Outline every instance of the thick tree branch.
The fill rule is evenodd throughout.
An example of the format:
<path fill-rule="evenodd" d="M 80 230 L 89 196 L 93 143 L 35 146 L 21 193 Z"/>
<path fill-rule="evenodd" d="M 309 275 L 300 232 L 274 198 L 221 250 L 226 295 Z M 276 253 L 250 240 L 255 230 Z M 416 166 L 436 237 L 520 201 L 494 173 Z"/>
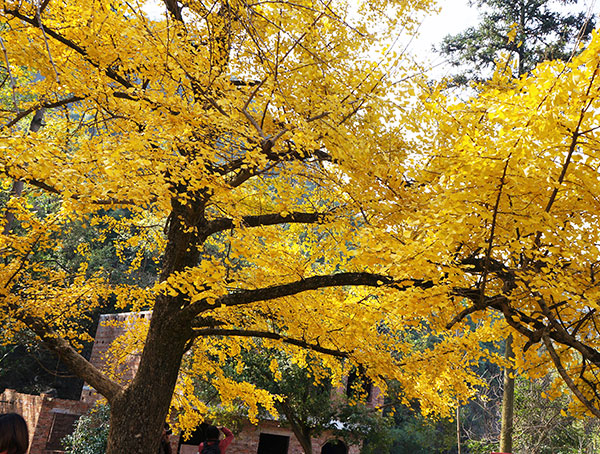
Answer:
<path fill-rule="evenodd" d="M 255 227 L 294 223 L 299 223 L 310 224 L 323 222 L 331 213 L 312 213 L 297 212 L 284 215 L 275 213 L 262 215 L 250 216 L 246 216 L 242 217 L 242 225 L 249 227 Z M 231 229 L 235 227 L 234 220 L 229 218 L 219 218 L 208 222 L 207 229 L 207 234 L 211 235 L 218 232 Z"/>
<path fill-rule="evenodd" d="M 41 180 L 27 177 L 19 177 L 19 180 L 37 188 L 52 194 L 62 196 L 62 192 L 55 187 Z M 107 198 L 109 199 L 93 200 L 88 200 L 89 204 L 107 206 L 125 205 L 138 205 L 139 202 L 132 200 L 126 200 Z M 80 194 L 71 194 L 69 198 L 79 201 L 83 201 L 84 197 Z M 6 168 L 1 173 L 11 178 L 16 178 Z"/>
<path fill-rule="evenodd" d="M 515 276 L 514 270 L 511 269 L 502 262 L 491 257 L 487 258 L 474 256 L 469 256 L 460 260 L 460 266 L 467 267 L 466 271 L 471 274 L 483 274 L 485 269 L 489 273 L 493 273 L 503 280 L 506 288 L 511 290 L 514 286 Z"/>
<path fill-rule="evenodd" d="M 54 352 L 69 369 L 78 376 L 83 379 L 93 387 L 110 402 L 122 391 L 122 387 L 117 383 L 111 380 L 101 372 L 75 350 L 65 339 L 60 336 L 42 321 L 34 317 L 27 315 L 17 317 L 26 324 L 43 342 L 50 350 Z"/>
<path fill-rule="evenodd" d="M 535 319 L 511 307 L 509 298 L 503 294 L 485 298 L 482 305 L 480 301 L 480 291 L 476 289 L 455 289 L 454 294 L 471 300 L 474 304 L 462 311 L 447 325 L 447 330 L 472 313 L 490 308 L 502 312 L 507 323 L 522 335 L 529 340 L 524 350 L 541 341 L 545 334 L 556 342 L 573 349 L 580 353 L 584 359 L 593 364 L 600 366 L 600 352 L 593 348 L 577 340 L 576 337 L 560 326 L 552 317 L 548 318 L 548 312 L 543 314 L 548 324 L 543 323 L 542 319 Z M 538 304 L 544 303 L 539 300 Z"/>
<path fill-rule="evenodd" d="M 293 161 L 306 161 L 312 159 L 319 161 L 338 162 L 334 159 L 325 151 L 318 149 L 308 152 L 298 151 L 293 141 L 289 140 L 283 141 L 287 146 L 287 151 L 279 152 L 274 152 L 272 149 L 277 139 L 279 139 L 280 135 L 288 130 L 282 130 L 279 134 L 272 138 L 268 138 L 263 140 L 260 145 L 261 151 L 271 162 L 267 167 L 263 169 L 253 166 L 242 168 L 239 172 L 228 179 L 227 184 L 232 187 L 238 187 L 252 177 L 266 172 L 279 163 Z M 243 164 L 248 164 L 244 159 L 234 161 L 235 167 L 229 165 L 214 170 L 218 173 L 223 174 L 223 170 L 230 169 L 233 171 L 241 168 Z"/>
<path fill-rule="evenodd" d="M 314 276 L 285 284 L 276 285 L 264 288 L 239 290 L 229 294 L 210 301 L 204 299 L 190 305 L 183 309 L 183 316 L 192 319 L 199 314 L 215 307 L 226 306 L 230 307 L 249 304 L 261 301 L 266 301 L 293 295 L 308 291 L 331 287 L 350 286 L 390 287 L 400 290 L 404 290 L 417 287 L 425 289 L 433 287 L 434 283 L 430 281 L 412 280 L 405 280 L 397 281 L 388 276 L 364 272 L 347 272 L 337 274 Z"/>
<path fill-rule="evenodd" d="M 240 169 L 242 165 L 247 162 L 243 158 L 238 158 L 220 166 L 217 166 L 212 163 L 208 162 L 206 165 L 207 170 L 214 173 L 221 175 L 226 175 L 230 173 Z"/>
<path fill-rule="evenodd" d="M 183 23 L 183 18 L 181 12 L 182 8 L 179 5 L 177 0 L 164 0 L 164 3 L 168 11 L 174 19 L 178 21 Z"/>
<path fill-rule="evenodd" d="M 503 295 L 497 295 L 492 297 L 482 296 L 480 289 L 455 288 L 452 295 L 466 298 L 472 301 L 473 305 L 468 307 L 459 313 L 446 325 L 446 329 L 451 329 L 453 326 L 462 321 L 468 316 L 476 312 L 484 310 L 487 308 L 491 308 L 501 310 L 501 302 L 508 302 L 507 298 Z"/>
<path fill-rule="evenodd" d="M 209 336 L 222 336 L 245 337 L 253 337 L 277 340 L 279 340 L 285 343 L 332 356 L 344 358 L 349 357 L 352 352 L 341 351 L 320 346 L 320 345 L 282 335 L 281 334 L 265 331 L 236 329 L 214 328 L 205 328 L 194 330 L 194 337 Z"/>
<path fill-rule="evenodd" d="M 15 118 L 5 125 L 4 128 L 9 128 L 13 126 L 26 116 L 37 110 L 55 108 L 63 106 L 72 103 L 80 101 L 84 99 L 83 97 L 73 95 L 69 97 L 59 101 L 51 102 L 43 101 L 30 107 L 27 109 L 18 113 Z"/>
<path fill-rule="evenodd" d="M 562 364 L 560 358 L 556 352 L 547 333 L 542 338 L 542 339 L 551 358 L 554 363 L 557 370 L 565 383 L 574 394 L 584 405 L 588 409 L 597 417 L 600 418 L 600 409 L 592 402 L 584 396 L 579 387 L 575 384 Z"/>
<path fill-rule="evenodd" d="M 106 75 L 113 80 L 119 83 L 126 88 L 133 88 L 133 84 L 125 78 L 119 74 L 112 68 L 101 68 L 99 64 L 90 58 L 86 49 L 80 46 L 51 29 L 44 27 L 44 32 L 51 37 L 84 57 L 86 61 L 96 68 L 103 70 Z M 5 8 L 4 12 L 29 24 L 37 28 L 41 26 L 40 21 L 35 17 L 29 17 L 22 13 L 17 9 L 11 9 Z"/>

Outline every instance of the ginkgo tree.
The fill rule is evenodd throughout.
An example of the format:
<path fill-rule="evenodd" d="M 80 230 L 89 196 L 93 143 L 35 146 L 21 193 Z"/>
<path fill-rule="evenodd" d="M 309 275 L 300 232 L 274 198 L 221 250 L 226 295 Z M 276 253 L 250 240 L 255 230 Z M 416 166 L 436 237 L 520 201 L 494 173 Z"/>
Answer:
<path fill-rule="evenodd" d="M 406 243 L 411 245 L 402 253 L 418 269 L 431 266 L 432 278 L 441 269 L 446 274 L 437 287 L 456 297 L 445 316 L 448 328 L 461 326 L 461 322 L 501 313 L 516 341 L 517 366 L 532 378 L 542 377 L 553 367 L 557 379 L 548 397 L 556 396 L 566 384 L 576 398 L 571 405 L 573 413 L 600 416 L 598 380 L 599 352 L 598 337 L 598 249 L 600 234 L 598 227 L 599 150 L 598 146 L 600 77 L 599 38 L 597 30 L 587 48 L 567 62 L 547 62 L 539 64 L 532 72 L 513 79 L 504 75 L 502 67 L 476 97 L 462 103 L 447 96 L 441 88 L 424 90 L 420 112 L 416 116 L 414 130 L 424 151 L 413 173 L 428 197 L 412 210 L 415 214 L 406 225 L 413 228 L 412 241 L 406 241 L 392 251 L 396 258 Z M 428 299 L 422 295 L 415 295 L 423 306 Z"/>
<path fill-rule="evenodd" d="M 248 2 L 244 0 L 188 1 L 164 0 L 161 16 L 147 14 L 145 2 L 110 0 L 87 2 L 49 0 L 28 2 L 3 0 L 1 38 L 5 92 L 10 93 L 1 114 L 0 171 L 5 189 L 15 188 L 6 204 L 0 247 L 2 253 L 0 315 L 4 343 L 20 330 L 29 329 L 69 367 L 108 400 L 112 413 L 107 453 L 155 453 L 162 426 L 171 406 L 184 430 L 202 418 L 202 403 L 195 398 L 194 377 L 207 377 L 221 393 L 221 401 L 243 398 L 251 409 L 259 402 L 268 407 L 271 397 L 245 385 L 228 381 L 220 369 L 224 358 L 252 348 L 257 337 L 269 348 L 285 349 L 301 366 L 306 355 L 319 356 L 338 382 L 346 370 L 360 366 L 374 384 L 384 388 L 386 377 L 403 383 L 403 399 L 419 398 L 423 412 L 446 411 L 459 400 L 468 398 L 478 381 L 468 366 L 480 356 L 479 343 L 494 333 L 488 323 L 446 332 L 432 348 L 416 352 L 404 338 L 404 331 L 421 327 L 420 310 L 401 292 L 430 291 L 432 308 L 447 301 L 444 292 L 425 270 L 394 274 L 403 264 L 394 258 L 392 268 L 386 260 L 387 244 L 378 242 L 377 232 L 389 217 L 385 234 L 410 239 L 397 216 L 423 196 L 402 176 L 413 154 L 402 125 L 411 97 L 410 69 L 390 36 L 414 29 L 415 19 L 429 7 L 428 2 L 415 0 L 349 2 L 316 0 Z M 112 369 L 98 370 L 77 352 L 82 335 L 78 322 L 107 300 L 129 310 L 153 309 L 150 324 L 136 326 L 115 353 L 115 362 L 140 347 L 140 366 L 131 382 L 121 382 Z M 93 270 L 87 265 L 95 241 L 102 243 L 107 233 L 117 238 L 116 252 L 134 273 L 143 258 L 153 257 L 162 269 L 155 285 L 142 288 L 122 275 L 116 284 L 108 270 Z M 92 225 L 99 233 L 77 245 L 77 273 L 61 268 L 53 259 L 74 226 Z M 397 201 L 391 201 L 381 182 L 392 177 Z M 50 200 L 54 209 L 41 213 L 36 200 Z M 107 211 L 118 208 L 128 213 L 122 218 L 107 216 Z M 445 329 L 433 316 L 431 327 Z"/>
<path fill-rule="evenodd" d="M 0 267 L 3 340 L 22 329 L 30 329 L 74 371 L 108 400 L 112 411 L 108 453 L 154 453 L 170 407 L 184 429 L 200 422 L 203 408 L 194 391 L 196 379 L 211 380 L 223 403 L 243 398 L 248 408 L 273 407 L 272 397 L 247 384 L 228 381 L 220 365 L 257 345 L 284 350 L 297 365 L 322 364 L 337 381 L 355 366 L 384 391 L 386 378 L 399 381 L 405 402 L 418 398 L 422 412 L 447 412 L 471 395 L 479 382 L 470 368 L 482 357 L 481 343 L 505 338 L 507 329 L 513 330 L 518 365 L 535 377 L 554 365 L 585 410 L 598 414 L 596 372 L 600 357 L 596 325 L 598 225 L 598 35 L 572 62 L 541 64 L 533 73 L 512 81 L 499 74 L 472 99 L 461 104 L 430 83 L 419 83 L 390 35 L 414 29 L 414 20 L 430 6 L 415 0 L 354 2 L 334 1 L 164 1 L 162 17 L 148 16 L 142 3 L 119 1 L 76 2 L 48 0 L 37 2 L 3 1 L 0 36 L 9 102 L 2 112 L 0 167 L 5 189 L 15 188 L 5 208 Z M 81 318 L 108 300 L 125 309 L 153 311 L 149 323 L 139 323 L 114 349 L 115 364 L 139 348 L 140 366 L 131 382 L 121 382 L 111 368 L 100 371 L 78 354 Z M 95 237 L 77 246 L 79 269 L 74 273 L 59 267 L 52 258 L 74 225 L 90 225 L 120 237 L 115 250 L 134 273 L 144 257 L 154 258 L 162 270 L 155 285 L 143 287 L 87 267 Z M 417 350 L 411 340 L 416 330 L 436 333 L 436 342 Z M 50 198 L 55 209 L 41 213 L 35 200 Z M 127 216 L 109 219 L 107 209 L 127 209 Z"/>

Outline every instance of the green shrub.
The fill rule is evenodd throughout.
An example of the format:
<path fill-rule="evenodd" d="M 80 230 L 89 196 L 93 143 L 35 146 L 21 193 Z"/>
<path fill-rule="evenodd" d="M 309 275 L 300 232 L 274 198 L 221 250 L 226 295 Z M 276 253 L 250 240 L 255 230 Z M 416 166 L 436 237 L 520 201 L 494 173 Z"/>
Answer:
<path fill-rule="evenodd" d="M 80 417 L 76 424 L 74 432 L 63 439 L 63 443 L 65 447 L 65 454 L 105 454 L 109 428 L 109 421 L 110 409 L 108 405 L 102 404 L 94 407 L 86 414 Z"/>

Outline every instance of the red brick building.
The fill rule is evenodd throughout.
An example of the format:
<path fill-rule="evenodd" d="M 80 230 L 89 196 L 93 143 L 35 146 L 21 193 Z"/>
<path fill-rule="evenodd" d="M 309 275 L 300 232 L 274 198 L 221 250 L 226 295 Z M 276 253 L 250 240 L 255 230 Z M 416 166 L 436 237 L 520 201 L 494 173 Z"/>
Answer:
<path fill-rule="evenodd" d="M 21 414 L 28 423 L 30 435 L 30 445 L 29 454 L 58 454 L 63 452 L 61 441 L 64 437 L 72 432 L 74 424 L 79 417 L 90 409 L 91 405 L 83 401 L 59 399 L 46 394 L 38 395 L 22 394 L 7 388 L 0 396 L 0 413 L 8 413 L 15 412 Z"/>
<path fill-rule="evenodd" d="M 91 387 L 84 385 L 80 401 L 57 399 L 44 394 L 40 396 L 21 394 L 9 389 L 0 394 L 0 413 L 13 412 L 20 413 L 26 420 L 30 429 L 30 447 L 29 454 L 60 454 L 64 452 L 60 443 L 63 438 L 73 430 L 73 425 L 80 416 L 88 411 L 99 397 Z M 291 430 L 277 421 L 263 419 L 258 425 L 246 424 L 227 450 L 231 454 L 303 454 L 304 451 Z M 90 359 L 92 364 L 101 367 L 105 364 L 105 357 L 112 342 L 121 335 L 126 333 L 133 323 L 148 321 L 152 313 L 147 312 L 101 315 Z M 333 438 L 331 434 L 325 434 L 312 441 L 314 454 L 359 454 L 360 446 L 348 446 Z M 172 436 L 171 441 L 174 453 L 183 454 L 198 454 L 197 443 L 189 444 L 179 440 L 179 437 Z M 122 381 L 127 381 L 133 377 L 139 364 L 139 356 L 133 355 L 127 360 L 127 366 L 118 372 Z M 370 401 L 374 405 L 382 399 L 375 389 Z"/>

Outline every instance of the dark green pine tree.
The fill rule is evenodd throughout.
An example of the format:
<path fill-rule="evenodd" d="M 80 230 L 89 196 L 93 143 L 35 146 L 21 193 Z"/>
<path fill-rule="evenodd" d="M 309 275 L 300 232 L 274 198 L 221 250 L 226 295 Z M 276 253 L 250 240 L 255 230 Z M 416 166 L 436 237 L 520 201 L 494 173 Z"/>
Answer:
<path fill-rule="evenodd" d="M 455 76 L 455 81 L 462 84 L 474 80 L 484 80 L 501 54 L 509 54 L 516 67 L 518 74 L 523 74 L 531 70 L 541 61 L 558 59 L 566 61 L 577 51 L 579 43 L 588 39 L 595 25 L 594 17 L 583 11 L 576 14 L 560 12 L 558 7 L 579 3 L 575 0 L 471 0 L 468 4 L 481 10 L 481 23 L 458 34 L 446 36 L 441 44 L 436 50 L 446 57 L 452 65 L 462 68 L 464 71 Z M 514 27 L 516 34 L 515 39 L 510 41 L 507 37 Z"/>

